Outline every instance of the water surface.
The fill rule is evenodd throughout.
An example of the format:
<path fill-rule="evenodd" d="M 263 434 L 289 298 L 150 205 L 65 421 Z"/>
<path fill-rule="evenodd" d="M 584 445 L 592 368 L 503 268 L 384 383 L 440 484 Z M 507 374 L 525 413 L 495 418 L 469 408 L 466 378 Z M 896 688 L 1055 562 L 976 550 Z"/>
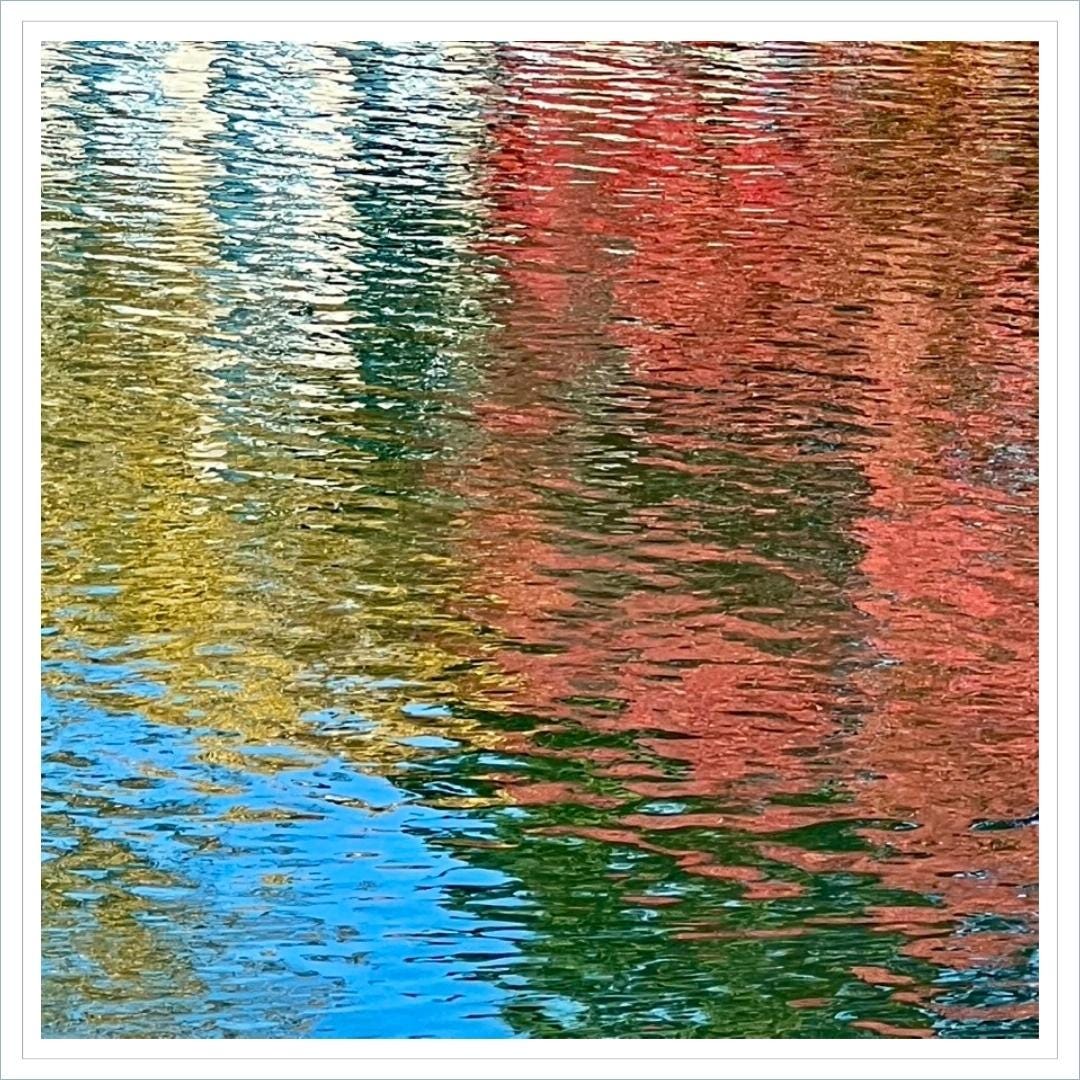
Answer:
<path fill-rule="evenodd" d="M 1030 1037 L 1037 1034 L 1036 460 L 1037 48 L 1031 44 L 370 44 L 73 42 L 43 48 L 43 1031 L 65 1037 Z"/>

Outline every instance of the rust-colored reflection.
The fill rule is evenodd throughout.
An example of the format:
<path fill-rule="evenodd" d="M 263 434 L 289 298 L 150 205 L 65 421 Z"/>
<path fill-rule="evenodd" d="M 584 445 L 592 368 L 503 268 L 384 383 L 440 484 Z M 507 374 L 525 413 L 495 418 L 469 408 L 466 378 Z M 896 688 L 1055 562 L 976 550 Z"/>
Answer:
<path fill-rule="evenodd" d="M 521 706 L 593 731 L 633 734 L 625 750 L 573 748 L 624 793 L 598 796 L 588 784 L 516 783 L 517 802 L 606 808 L 611 824 L 577 828 L 578 835 L 668 853 L 689 872 L 742 881 L 751 900 L 799 896 L 800 885 L 681 843 L 688 831 L 731 826 L 732 812 L 619 813 L 633 799 L 728 800 L 765 859 L 813 874 L 866 874 L 921 904 L 879 903 L 820 924 L 858 923 L 907 937 L 902 953 L 947 969 L 1006 968 L 1035 941 L 1037 833 L 1035 460 L 1034 61 L 1027 49 L 943 47 L 794 50 L 790 67 L 753 53 L 686 50 L 650 57 L 658 78 L 628 102 L 623 92 L 634 71 L 585 50 L 554 75 L 539 76 L 544 50 L 507 50 L 502 72 L 515 109 L 496 129 L 490 159 L 498 243 L 508 297 L 480 416 L 490 441 L 467 489 L 484 502 L 471 525 L 507 645 L 497 659 L 518 681 Z M 816 850 L 803 836 L 826 821 L 854 822 L 859 851 Z M 786 797 L 837 784 L 847 793 L 842 802 L 796 806 Z M 872 985 L 906 987 L 909 976 L 885 975 L 855 965 L 853 975 Z M 895 999 L 931 1008 L 938 989 L 906 990 Z M 1001 1019 L 1032 1018 L 1031 1004 L 1000 1005 Z M 942 1003 L 938 1016 L 969 1019 L 979 1011 Z M 887 1035 L 903 1034 L 895 1025 L 868 1020 L 860 1026 Z M 684 766 L 675 779 L 654 763 L 658 757 Z M 717 70 L 724 73 L 724 94 L 709 94 Z M 870 80 L 855 61 L 877 65 Z"/>

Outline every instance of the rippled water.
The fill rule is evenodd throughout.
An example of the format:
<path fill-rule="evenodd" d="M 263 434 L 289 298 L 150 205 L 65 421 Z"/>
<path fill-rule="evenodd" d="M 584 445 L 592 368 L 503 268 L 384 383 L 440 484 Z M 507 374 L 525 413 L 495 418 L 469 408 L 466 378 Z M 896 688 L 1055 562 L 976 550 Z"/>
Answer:
<path fill-rule="evenodd" d="M 1035 45 L 79 43 L 46 46 L 43 58 L 43 1030 L 50 1036 L 1028 1037 L 1037 1033 L 1036 455 L 1037 54 Z"/>

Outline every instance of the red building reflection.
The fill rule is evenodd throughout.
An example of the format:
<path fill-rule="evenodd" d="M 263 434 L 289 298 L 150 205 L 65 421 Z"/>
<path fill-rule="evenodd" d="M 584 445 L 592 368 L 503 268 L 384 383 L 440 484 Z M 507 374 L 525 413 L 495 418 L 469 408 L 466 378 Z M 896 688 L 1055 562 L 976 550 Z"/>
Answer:
<path fill-rule="evenodd" d="M 936 899 L 936 907 L 876 909 L 865 917 L 911 937 L 910 954 L 947 967 L 1006 957 L 1028 940 L 1017 933 L 955 932 L 985 910 L 1033 918 L 1037 831 L 1018 822 L 1037 807 L 1036 656 L 1035 437 L 1034 238 L 1015 231 L 1034 216 L 1021 183 L 1034 124 L 1030 97 L 993 117 L 970 86 L 996 78 L 1035 84 L 1025 52 L 980 62 L 961 47 L 917 59 L 864 47 L 893 96 L 882 104 L 863 98 L 856 65 L 802 64 L 707 48 L 650 53 L 648 64 L 589 56 L 546 75 L 538 51 L 507 49 L 500 62 L 507 99 L 487 159 L 493 242 L 505 289 L 480 418 L 488 444 L 463 487 L 474 503 L 469 545 L 493 607 L 483 615 L 511 643 L 495 659 L 517 682 L 521 706 L 559 722 L 637 733 L 638 753 L 595 749 L 594 767 L 640 797 L 731 796 L 764 855 L 814 873 L 833 868 L 876 875 L 889 886 Z M 794 886 L 680 847 L 678 829 L 721 824 L 721 814 L 616 814 L 603 838 L 668 851 L 694 872 L 744 879 L 753 898 L 789 896 Z M 774 839 L 778 832 L 832 817 L 893 824 L 862 829 L 869 848 L 856 854 L 819 852 Z M 516 783 L 516 800 L 598 803 L 584 788 Z M 849 802 L 798 808 L 775 797 L 841 783 Z M 700 583 L 706 567 L 714 578 L 768 582 L 770 589 L 730 586 L 720 600 Z M 1016 160 L 1003 167 L 986 125 L 1002 130 Z M 703 523 L 720 516 L 742 524 L 713 539 Z M 676 780 L 647 764 L 660 758 L 685 764 Z M 920 176 L 927 198 L 912 205 L 910 177 Z M 619 483 L 619 513 L 590 512 L 608 502 Z"/>

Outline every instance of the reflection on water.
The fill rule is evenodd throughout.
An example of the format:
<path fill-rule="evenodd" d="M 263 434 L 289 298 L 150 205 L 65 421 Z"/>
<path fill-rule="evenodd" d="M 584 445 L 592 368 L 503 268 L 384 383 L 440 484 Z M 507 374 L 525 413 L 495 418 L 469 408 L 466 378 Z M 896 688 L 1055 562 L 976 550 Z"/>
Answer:
<path fill-rule="evenodd" d="M 43 61 L 43 1026 L 47 1036 L 1028 1037 L 1037 1033 L 1036 464 L 1036 50 L 1033 45 L 377 44 L 79 43 L 45 46 Z"/>

